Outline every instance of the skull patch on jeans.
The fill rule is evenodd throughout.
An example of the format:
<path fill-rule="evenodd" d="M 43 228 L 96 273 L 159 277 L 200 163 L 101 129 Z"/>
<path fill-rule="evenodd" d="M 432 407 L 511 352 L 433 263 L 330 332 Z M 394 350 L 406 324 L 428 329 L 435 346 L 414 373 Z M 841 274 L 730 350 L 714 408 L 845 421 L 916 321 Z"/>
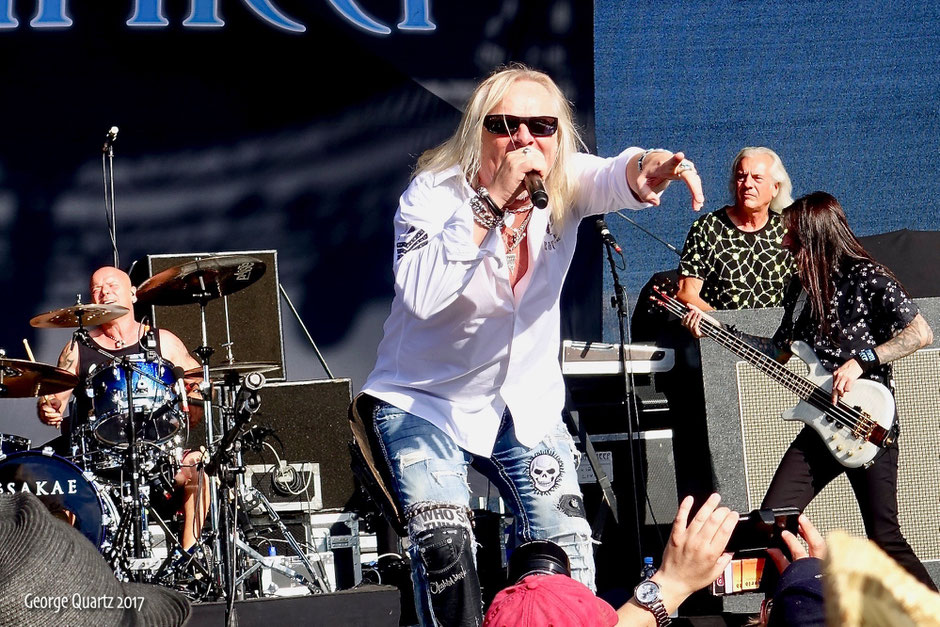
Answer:
<path fill-rule="evenodd" d="M 535 455 L 529 465 L 529 474 L 535 489 L 540 493 L 549 493 L 555 488 L 563 473 L 563 469 L 560 463 L 560 459 L 553 452 L 547 451 L 541 451 Z"/>

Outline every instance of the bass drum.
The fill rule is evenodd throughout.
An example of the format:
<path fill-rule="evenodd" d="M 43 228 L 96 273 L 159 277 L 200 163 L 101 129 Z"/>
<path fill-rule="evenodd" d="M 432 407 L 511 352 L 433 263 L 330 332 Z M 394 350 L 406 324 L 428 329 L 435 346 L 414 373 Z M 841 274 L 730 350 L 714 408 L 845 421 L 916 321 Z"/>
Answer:
<path fill-rule="evenodd" d="M 106 491 L 74 464 L 51 453 L 29 451 L 11 454 L 0 461 L 0 493 L 5 494 L 27 491 L 37 496 L 55 516 L 72 524 L 102 552 L 110 548 L 119 522 L 119 516 L 113 503 Z"/>

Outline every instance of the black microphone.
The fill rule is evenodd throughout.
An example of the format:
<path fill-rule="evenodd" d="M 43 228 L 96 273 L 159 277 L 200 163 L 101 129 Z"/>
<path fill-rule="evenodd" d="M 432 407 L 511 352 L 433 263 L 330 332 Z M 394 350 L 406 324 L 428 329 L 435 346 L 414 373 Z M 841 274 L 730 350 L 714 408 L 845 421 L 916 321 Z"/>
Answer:
<path fill-rule="evenodd" d="M 174 375 L 176 379 L 175 387 L 180 400 L 181 409 L 188 417 L 189 413 L 189 409 L 187 393 L 185 382 L 185 372 L 182 367 L 174 365 L 172 369 Z"/>
<path fill-rule="evenodd" d="M 525 176 L 524 181 L 531 200 L 536 208 L 543 209 L 546 207 L 549 201 L 548 195 L 544 187 L 543 179 L 536 171 L 530 171 Z"/>
<path fill-rule="evenodd" d="M 595 223 L 595 226 L 604 243 L 613 248 L 618 253 L 622 253 L 622 250 L 612 235 L 604 218 L 598 218 Z"/>
<path fill-rule="evenodd" d="M 112 145 L 116 140 L 119 130 L 117 126 L 112 126 L 108 131 L 102 149 L 103 152 L 108 152 L 112 149 Z"/>
<path fill-rule="evenodd" d="M 156 361 L 158 356 L 156 351 L 157 345 L 153 328 L 148 325 L 147 324 L 144 336 L 145 360 L 149 363 Z"/>

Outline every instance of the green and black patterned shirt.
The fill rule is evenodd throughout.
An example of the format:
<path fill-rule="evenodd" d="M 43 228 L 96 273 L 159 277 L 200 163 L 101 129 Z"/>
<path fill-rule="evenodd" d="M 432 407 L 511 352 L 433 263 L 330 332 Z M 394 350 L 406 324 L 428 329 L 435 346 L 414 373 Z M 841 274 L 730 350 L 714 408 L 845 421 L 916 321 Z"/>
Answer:
<path fill-rule="evenodd" d="M 743 232 L 734 225 L 727 213 L 728 206 L 696 219 L 687 235 L 678 271 L 679 275 L 702 279 L 704 283 L 700 295 L 702 299 L 719 310 L 781 306 L 786 285 L 793 271 L 792 255 L 781 246 L 784 229 L 781 217 L 772 210 L 764 227 L 754 232 Z"/>

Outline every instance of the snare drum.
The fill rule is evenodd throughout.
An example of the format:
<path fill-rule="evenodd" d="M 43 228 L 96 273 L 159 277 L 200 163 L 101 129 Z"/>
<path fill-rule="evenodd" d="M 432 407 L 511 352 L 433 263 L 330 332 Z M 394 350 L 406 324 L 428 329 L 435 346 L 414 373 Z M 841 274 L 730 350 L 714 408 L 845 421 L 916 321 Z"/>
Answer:
<path fill-rule="evenodd" d="M 141 440 L 160 443 L 167 441 L 184 425 L 185 416 L 179 408 L 179 398 L 174 388 L 175 378 L 170 365 L 159 359 L 153 362 L 132 361 L 131 381 L 135 420 L 137 427 L 136 437 Z M 127 447 L 126 429 L 128 410 L 128 401 L 125 371 L 119 366 L 112 366 L 93 373 L 91 380 L 91 394 L 93 402 L 93 418 L 91 426 L 96 438 L 111 446 Z"/>
<path fill-rule="evenodd" d="M 50 453 L 34 451 L 13 453 L 0 461 L 0 494 L 28 491 L 37 496 L 53 514 L 65 520 L 74 515 L 74 526 L 102 552 L 110 548 L 119 523 L 119 515 L 111 499 L 90 475 L 85 473 L 73 463 Z"/>
<path fill-rule="evenodd" d="M 3 455 L 9 455 L 14 453 L 29 450 L 31 443 L 29 439 L 15 435 L 0 433 L 0 452 Z"/>

